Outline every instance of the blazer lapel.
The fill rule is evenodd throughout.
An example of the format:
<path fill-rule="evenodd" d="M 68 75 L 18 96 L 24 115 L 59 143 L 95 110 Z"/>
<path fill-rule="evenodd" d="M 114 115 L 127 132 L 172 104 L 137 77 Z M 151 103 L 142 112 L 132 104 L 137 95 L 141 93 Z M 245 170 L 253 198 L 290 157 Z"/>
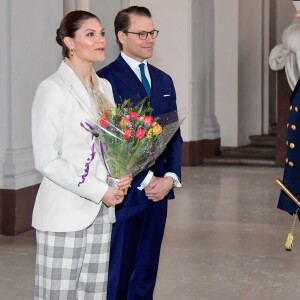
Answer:
<path fill-rule="evenodd" d="M 135 95 L 131 95 L 133 103 L 136 104 L 147 96 L 147 94 L 141 82 L 133 71 L 124 60 L 120 54 L 119 56 L 115 62 L 115 76 L 125 84 L 128 88 L 130 90 L 136 91 Z"/>
<path fill-rule="evenodd" d="M 150 102 L 152 107 L 154 111 L 154 115 L 157 115 L 159 110 L 159 107 L 161 99 L 161 91 L 162 91 L 160 82 L 155 69 L 151 66 L 153 65 L 148 64 L 148 67 L 151 79 L 151 100 Z"/>
<path fill-rule="evenodd" d="M 62 62 L 58 70 L 59 73 L 62 79 L 66 84 L 70 86 L 70 92 L 76 99 L 85 112 L 90 116 L 92 116 L 92 110 L 90 101 L 88 93 L 86 89 L 78 77 L 72 69 L 64 62 Z"/>

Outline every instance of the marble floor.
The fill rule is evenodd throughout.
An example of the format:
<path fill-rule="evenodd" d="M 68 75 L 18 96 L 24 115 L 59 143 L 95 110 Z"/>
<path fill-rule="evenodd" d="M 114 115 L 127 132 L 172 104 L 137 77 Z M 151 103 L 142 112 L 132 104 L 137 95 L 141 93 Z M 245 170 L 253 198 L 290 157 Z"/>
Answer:
<path fill-rule="evenodd" d="M 212 166 L 183 168 L 183 188 L 176 190 L 177 199 L 170 202 L 168 220 L 162 250 L 157 283 L 154 300 L 163 300 L 201 299 L 210 300 L 296 300 L 300 294 L 300 225 L 296 224 L 294 249 L 291 253 L 284 250 L 284 243 L 292 223 L 292 218 L 287 214 L 276 209 L 279 189 L 274 183 L 275 178 L 282 176 L 282 168 Z M 32 231 L 16 237 L 8 237 L 0 236 L 0 300 L 33 299 L 33 282 L 35 249 L 34 232 Z"/>

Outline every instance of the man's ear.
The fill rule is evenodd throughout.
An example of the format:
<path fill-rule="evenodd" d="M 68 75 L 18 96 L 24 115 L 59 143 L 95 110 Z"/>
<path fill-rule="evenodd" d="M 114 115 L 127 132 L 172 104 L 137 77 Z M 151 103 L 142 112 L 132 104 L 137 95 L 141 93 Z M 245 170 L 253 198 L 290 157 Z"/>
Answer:
<path fill-rule="evenodd" d="M 126 36 L 126 35 L 123 31 L 119 31 L 117 35 L 118 37 L 119 42 L 123 45 L 125 44 Z"/>
<path fill-rule="evenodd" d="M 74 48 L 73 42 L 72 38 L 68 37 L 65 37 L 63 40 L 65 44 L 68 48 L 69 50 Z"/>

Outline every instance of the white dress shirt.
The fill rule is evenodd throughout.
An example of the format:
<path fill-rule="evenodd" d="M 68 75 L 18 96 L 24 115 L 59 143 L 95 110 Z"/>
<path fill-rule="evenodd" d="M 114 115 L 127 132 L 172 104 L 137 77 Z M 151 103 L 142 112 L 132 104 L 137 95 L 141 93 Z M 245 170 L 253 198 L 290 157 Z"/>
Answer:
<path fill-rule="evenodd" d="M 126 55 L 125 53 L 121 52 L 121 56 L 133 71 L 142 83 L 140 67 L 139 66 L 142 63 L 138 61 Z M 146 59 L 142 62 L 145 66 L 144 67 L 145 75 L 149 83 L 151 89 L 151 80 L 150 73 L 149 73 L 147 60 Z"/>

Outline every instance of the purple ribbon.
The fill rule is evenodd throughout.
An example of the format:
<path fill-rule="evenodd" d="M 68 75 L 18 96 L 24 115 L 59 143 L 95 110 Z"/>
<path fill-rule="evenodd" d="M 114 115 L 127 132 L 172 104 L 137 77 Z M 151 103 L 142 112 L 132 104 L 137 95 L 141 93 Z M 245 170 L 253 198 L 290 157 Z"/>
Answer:
<path fill-rule="evenodd" d="M 92 141 L 93 141 L 92 148 L 92 152 L 91 157 L 88 158 L 86 163 L 85 166 L 84 173 L 81 177 L 82 179 L 83 180 L 78 183 L 78 188 L 80 185 L 80 184 L 84 183 L 87 176 L 88 176 L 89 170 L 89 166 L 93 159 L 94 159 L 95 153 L 95 144 L 94 142 L 95 136 L 93 136 Z M 103 146 L 101 140 L 100 143 L 100 147 L 104 163 L 108 173 L 110 176 L 110 173 L 106 163 L 104 155 L 104 151 Z M 89 130 L 94 130 L 94 129 L 89 123 L 85 122 L 80 124 L 84 127 L 84 125 L 85 124 L 91 129 Z"/>
<path fill-rule="evenodd" d="M 108 168 L 105 160 L 104 153 L 103 145 L 101 141 L 100 142 L 100 147 L 103 159 L 105 166 L 109 175 L 110 176 L 111 176 Z"/>
<path fill-rule="evenodd" d="M 95 137 L 93 136 L 92 140 L 93 142 L 91 149 L 92 147 L 92 152 L 91 157 L 88 158 L 85 164 L 84 174 L 81 176 L 82 182 L 81 180 L 78 184 L 78 188 L 80 185 L 80 184 L 84 183 L 87 176 L 88 176 L 89 170 L 89 166 L 93 159 L 94 159 L 95 155 L 95 146 L 94 139 Z M 94 130 L 92 126 L 86 122 L 84 123 L 92 130 Z M 85 126 L 83 125 L 85 124 L 81 123 L 82 126 Z"/>
<path fill-rule="evenodd" d="M 94 129 L 89 123 L 85 122 L 85 123 L 91 130 L 95 130 Z M 81 123 L 80 122 L 81 126 L 85 126 L 83 125 L 85 124 Z"/>

